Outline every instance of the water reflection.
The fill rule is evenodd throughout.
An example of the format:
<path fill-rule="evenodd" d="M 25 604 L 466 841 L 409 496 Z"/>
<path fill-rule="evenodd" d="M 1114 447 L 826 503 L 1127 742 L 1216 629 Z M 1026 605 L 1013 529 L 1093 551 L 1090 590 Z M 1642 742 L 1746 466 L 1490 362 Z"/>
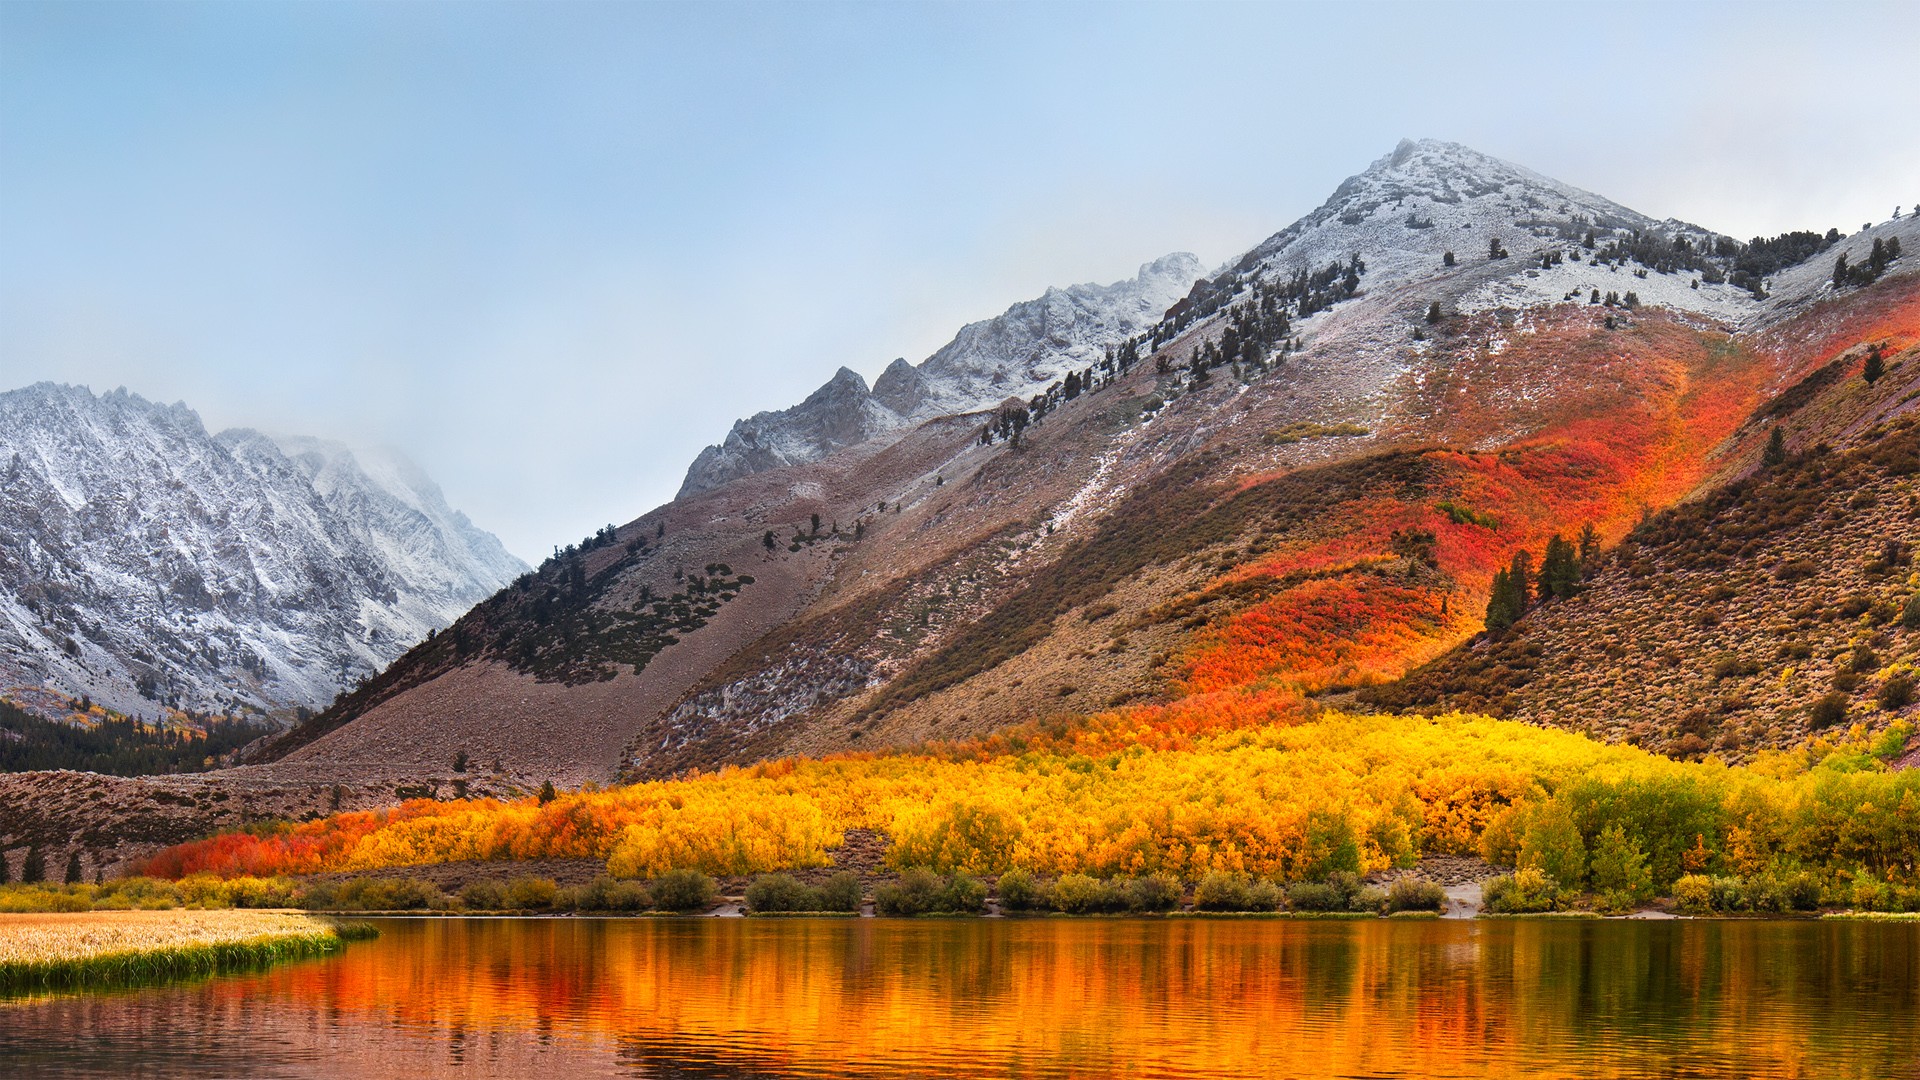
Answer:
<path fill-rule="evenodd" d="M 33 1075 L 254 1076 L 512 1075 L 784 1078 L 828 1076 L 1184 1077 L 1749 1076 L 1920 1077 L 1920 926 L 1852 923 L 1435 923 L 1234 921 L 520 920 L 388 920 L 382 938 L 339 957 L 191 987 L 0 1006 L 0 1056 Z"/>

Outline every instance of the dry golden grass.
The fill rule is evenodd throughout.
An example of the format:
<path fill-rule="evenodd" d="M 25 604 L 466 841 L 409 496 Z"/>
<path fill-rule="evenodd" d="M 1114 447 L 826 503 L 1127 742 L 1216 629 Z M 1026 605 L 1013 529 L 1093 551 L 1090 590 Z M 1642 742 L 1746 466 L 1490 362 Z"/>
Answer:
<path fill-rule="evenodd" d="M 243 942 L 257 939 L 334 934 L 333 926 L 319 919 L 298 913 L 244 910 L 172 911 L 108 911 L 77 913 L 0 914 L 0 963 L 84 960 L 112 954 Z"/>
<path fill-rule="evenodd" d="M 338 951 L 344 938 L 340 929 L 330 922 L 300 913 L 250 910 L 136 911 L 0 914 L 0 988 L 134 982 L 180 975 L 205 974 Z"/>

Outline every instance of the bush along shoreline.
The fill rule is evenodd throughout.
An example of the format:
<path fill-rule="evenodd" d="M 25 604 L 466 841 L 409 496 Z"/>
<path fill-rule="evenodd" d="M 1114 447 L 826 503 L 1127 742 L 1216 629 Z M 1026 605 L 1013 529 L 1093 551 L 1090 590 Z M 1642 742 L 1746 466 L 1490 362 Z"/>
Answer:
<path fill-rule="evenodd" d="M 1216 870 L 1190 883 L 1164 873 L 1103 877 L 1072 873 L 1044 879 L 1022 868 L 986 878 L 913 868 L 895 874 L 840 871 L 824 878 L 783 872 L 733 879 L 725 896 L 720 882 L 696 870 L 672 870 L 648 881 L 600 876 L 572 887 L 537 875 L 481 878 L 451 892 L 420 878 L 393 875 L 314 879 L 193 876 L 177 880 L 136 877 L 95 884 L 0 885 L 0 913 L 150 910 L 301 909 L 318 914 L 685 916 L 721 915 L 842 917 L 999 916 L 1275 917 L 1306 918 L 1437 917 L 1451 906 L 1445 889 L 1416 870 L 1370 881 L 1352 870 L 1336 870 L 1316 880 L 1284 882 Z M 1633 846 L 1605 834 L 1590 856 L 1529 842 L 1521 867 L 1480 879 L 1482 917 L 1588 917 L 1652 911 L 1683 916 L 1807 917 L 1848 912 L 1885 915 L 1920 913 L 1920 888 L 1889 881 L 1863 869 L 1835 874 L 1769 869 L 1746 875 L 1683 874 L 1659 889 Z M 1470 881 L 1442 869 L 1442 880 Z"/>

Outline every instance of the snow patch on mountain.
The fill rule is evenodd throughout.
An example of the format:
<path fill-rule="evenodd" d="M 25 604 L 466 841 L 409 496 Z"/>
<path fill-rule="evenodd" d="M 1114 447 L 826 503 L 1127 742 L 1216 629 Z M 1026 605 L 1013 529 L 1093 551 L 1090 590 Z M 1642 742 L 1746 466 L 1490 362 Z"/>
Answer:
<path fill-rule="evenodd" d="M 1709 231 L 1683 222 L 1655 220 L 1605 198 L 1459 144 L 1427 139 L 1402 141 L 1393 152 L 1342 183 L 1322 206 L 1256 247 L 1240 263 L 1281 270 L 1316 269 L 1359 253 L 1368 263 L 1369 286 L 1435 276 L 1449 250 L 1462 265 L 1488 261 L 1491 242 L 1499 239 L 1514 269 L 1527 264 L 1527 256 L 1565 244 L 1588 229 L 1660 231 L 1672 236 L 1713 237 Z"/>
<path fill-rule="evenodd" d="M 166 707 L 212 713 L 319 707 L 527 569 L 445 501 L 437 485 L 392 451 L 358 455 L 340 444 L 302 438 L 278 439 L 244 428 L 211 435 L 186 405 L 162 406 L 121 390 L 97 397 L 85 388 L 43 383 L 0 395 L 0 690 L 42 687 L 95 700 L 131 715 L 156 716 Z"/>
<path fill-rule="evenodd" d="M 1552 267 L 1530 267 L 1511 276 L 1482 283 L 1458 301 L 1457 310 L 1470 313 L 1502 307 L 1521 308 L 1565 302 L 1593 303 L 1595 291 L 1603 301 L 1609 292 L 1622 297 L 1632 291 L 1641 306 L 1658 306 L 1705 315 L 1733 324 L 1758 311 L 1763 304 L 1744 289 L 1727 284 L 1712 284 L 1700 280 L 1700 274 L 1683 272 L 1665 274 L 1649 271 L 1641 278 L 1634 267 L 1604 266 L 1564 261 Z"/>
<path fill-rule="evenodd" d="M 722 444 L 706 448 L 691 465 L 678 497 L 684 498 L 746 475 L 822 459 L 833 452 L 897 433 L 932 418 L 992 408 L 1010 397 L 1027 399 L 1068 374 L 1102 360 L 1106 350 L 1152 326 L 1205 272 L 1191 254 L 1175 253 L 1145 264 L 1134 278 L 1107 285 L 1085 284 L 1049 289 L 1042 297 L 1016 304 L 1000 316 L 966 325 L 950 343 L 917 366 L 896 358 L 869 388 L 858 374 L 844 367 L 799 405 L 738 421 Z"/>

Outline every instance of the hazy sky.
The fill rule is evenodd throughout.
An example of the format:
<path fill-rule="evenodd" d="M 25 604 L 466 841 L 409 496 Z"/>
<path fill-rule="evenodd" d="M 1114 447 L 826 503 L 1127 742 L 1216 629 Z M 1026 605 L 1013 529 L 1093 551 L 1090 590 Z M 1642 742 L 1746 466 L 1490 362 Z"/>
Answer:
<path fill-rule="evenodd" d="M 923 359 L 959 327 L 1059 283 L 1116 280 L 1169 250 L 1223 262 L 1306 212 L 1404 136 L 1456 139 L 1660 217 L 1675 216 L 1739 236 L 1876 221 L 1920 197 L 1911 43 L 1920 39 L 1920 4 L 1033 5 L 53 4 L 0 3 L 0 390 L 48 378 L 189 403 L 215 428 L 240 425 L 399 446 L 442 482 L 450 500 L 528 559 L 671 498 L 690 459 L 741 415 L 794 403 L 843 364 L 872 377 L 894 356 Z"/>

